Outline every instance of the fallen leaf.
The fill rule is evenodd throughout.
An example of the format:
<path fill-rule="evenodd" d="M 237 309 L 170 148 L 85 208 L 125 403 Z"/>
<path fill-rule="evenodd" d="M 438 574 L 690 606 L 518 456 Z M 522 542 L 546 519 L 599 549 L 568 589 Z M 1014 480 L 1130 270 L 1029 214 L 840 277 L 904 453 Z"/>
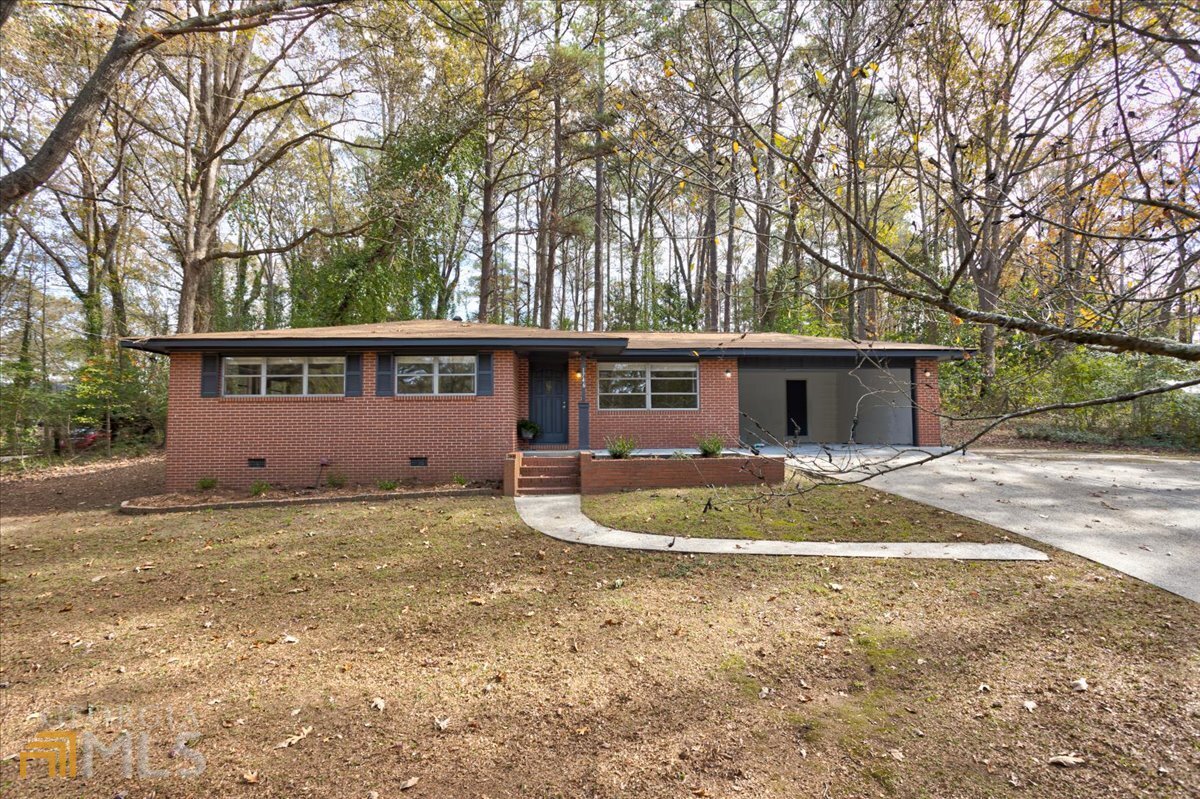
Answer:
<path fill-rule="evenodd" d="M 419 781 L 419 777 L 413 777 L 410 778 L 400 785 L 400 790 L 403 791 L 408 790 L 416 786 Z"/>
<path fill-rule="evenodd" d="M 1028 700 L 1023 703 L 1024 708 L 1031 713 L 1035 710 L 1038 706 L 1036 702 L 1032 700 Z"/>
<path fill-rule="evenodd" d="M 443 718 L 434 717 L 434 727 L 438 732 L 444 731 L 448 728 L 450 721 L 449 717 Z"/>
<path fill-rule="evenodd" d="M 289 644 L 294 644 L 298 643 L 299 639 L 289 634 L 285 634 L 281 640 L 282 643 Z"/>
<path fill-rule="evenodd" d="M 1055 756 L 1049 759 L 1049 764 L 1065 768 L 1071 768 L 1082 765 L 1086 762 L 1083 758 L 1079 757 L 1074 753 Z"/>
<path fill-rule="evenodd" d="M 260 781 L 257 772 L 244 772 L 240 778 L 240 782 L 244 784 L 256 784 Z"/>
<path fill-rule="evenodd" d="M 374 697 L 371 702 L 371 707 L 382 712 L 386 707 L 386 703 L 384 699 L 380 697 Z"/>
<path fill-rule="evenodd" d="M 1085 692 L 1089 690 L 1089 687 L 1086 678 L 1081 677 L 1071 683 L 1072 690 L 1079 692 Z"/>
<path fill-rule="evenodd" d="M 297 735 L 291 736 L 283 741 L 275 745 L 275 749 L 287 748 L 295 745 L 307 737 L 313 730 L 313 726 L 304 726 Z"/>

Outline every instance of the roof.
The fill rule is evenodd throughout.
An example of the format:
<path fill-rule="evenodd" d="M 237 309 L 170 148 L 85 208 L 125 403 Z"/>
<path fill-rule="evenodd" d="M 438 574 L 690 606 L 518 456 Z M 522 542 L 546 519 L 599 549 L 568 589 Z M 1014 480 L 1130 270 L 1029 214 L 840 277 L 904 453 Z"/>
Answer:
<path fill-rule="evenodd" d="M 664 332 L 644 331 L 580 332 L 496 324 L 439 320 L 417 320 L 341 326 L 190 334 L 122 339 L 121 346 L 159 353 L 194 351 L 250 351 L 320 349 L 465 349 L 491 347 L 503 349 L 580 351 L 598 355 L 677 357 L 779 355 L 845 356 L 857 354 L 902 357 L 928 356 L 946 359 L 962 357 L 964 350 L 919 343 L 864 341 L 773 333 Z"/>

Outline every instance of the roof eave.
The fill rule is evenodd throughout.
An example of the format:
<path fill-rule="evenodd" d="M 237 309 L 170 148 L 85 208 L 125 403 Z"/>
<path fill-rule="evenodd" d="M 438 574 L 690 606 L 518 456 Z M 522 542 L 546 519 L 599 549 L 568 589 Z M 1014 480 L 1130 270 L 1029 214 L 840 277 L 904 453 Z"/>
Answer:
<path fill-rule="evenodd" d="M 934 357 L 941 361 L 965 359 L 972 349 L 876 349 L 872 348 L 852 349 L 817 348 L 731 348 L 626 348 L 620 355 L 639 358 L 652 357 L 816 357 L 873 357 L 906 358 Z"/>
<path fill-rule="evenodd" d="M 170 337 L 153 338 L 130 338 L 119 341 L 122 347 L 156 353 L 229 351 L 227 352 L 321 350 L 335 349 L 340 350 L 455 350 L 504 349 L 542 351 L 581 351 L 598 354 L 616 354 L 625 350 L 628 340 L 624 338 L 528 338 L 522 337 L 500 338 L 247 338 L 240 339 L 222 338 L 200 338 L 178 339 Z"/>

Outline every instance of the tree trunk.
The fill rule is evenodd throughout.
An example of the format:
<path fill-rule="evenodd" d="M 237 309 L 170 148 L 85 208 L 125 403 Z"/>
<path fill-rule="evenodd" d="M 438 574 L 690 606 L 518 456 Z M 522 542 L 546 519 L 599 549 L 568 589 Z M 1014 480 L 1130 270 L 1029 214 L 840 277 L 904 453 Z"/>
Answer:
<path fill-rule="evenodd" d="M 598 26 L 599 46 L 597 101 L 597 130 L 594 143 L 597 150 L 595 158 L 594 252 L 592 330 L 602 331 L 604 327 L 605 307 L 605 287 L 604 272 L 602 264 L 606 222 L 604 208 L 605 196 L 604 185 L 604 158 L 601 150 L 603 146 L 603 137 L 601 133 L 605 112 L 605 12 L 603 0 L 598 5 L 599 22 Z"/>

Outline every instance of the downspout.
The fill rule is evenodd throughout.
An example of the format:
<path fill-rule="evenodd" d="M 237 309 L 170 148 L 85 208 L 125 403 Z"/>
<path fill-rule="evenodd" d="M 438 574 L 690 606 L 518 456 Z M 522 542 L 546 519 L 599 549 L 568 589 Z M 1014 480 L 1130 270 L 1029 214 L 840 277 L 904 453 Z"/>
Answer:
<path fill-rule="evenodd" d="M 917 386 L 918 375 L 916 363 L 916 359 L 913 359 L 910 369 L 911 420 L 911 446 L 917 446 L 918 438 L 918 384 Z"/>

